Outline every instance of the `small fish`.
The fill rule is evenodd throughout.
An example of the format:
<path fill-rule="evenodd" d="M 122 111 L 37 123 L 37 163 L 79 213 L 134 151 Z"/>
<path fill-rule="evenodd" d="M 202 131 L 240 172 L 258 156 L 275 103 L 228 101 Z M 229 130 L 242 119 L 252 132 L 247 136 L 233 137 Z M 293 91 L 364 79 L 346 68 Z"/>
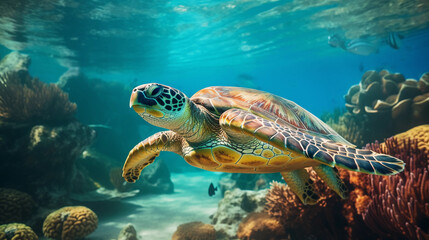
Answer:
<path fill-rule="evenodd" d="M 112 127 L 107 125 L 101 124 L 89 124 L 88 127 L 93 128 L 99 128 L 112 129 Z"/>
<path fill-rule="evenodd" d="M 395 32 L 389 32 L 388 37 L 386 40 L 386 42 L 391 48 L 395 49 L 399 49 L 401 45 L 401 39 L 405 38 L 401 35 Z"/>
<path fill-rule="evenodd" d="M 367 56 L 378 52 L 378 46 L 370 42 L 365 41 L 357 39 L 353 40 L 351 40 L 347 45 L 346 50 L 349 52 L 359 55 Z"/>
<path fill-rule="evenodd" d="M 210 197 L 215 195 L 215 193 L 218 189 L 217 187 L 215 188 L 212 182 L 209 186 L 208 190 L 208 194 Z"/>

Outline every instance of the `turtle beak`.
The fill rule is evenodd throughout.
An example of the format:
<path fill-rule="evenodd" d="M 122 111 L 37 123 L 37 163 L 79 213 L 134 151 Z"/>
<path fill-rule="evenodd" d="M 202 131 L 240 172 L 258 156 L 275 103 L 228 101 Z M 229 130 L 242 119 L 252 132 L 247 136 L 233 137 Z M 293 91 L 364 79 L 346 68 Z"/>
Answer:
<path fill-rule="evenodd" d="M 133 108 L 136 113 L 140 114 L 144 112 L 145 112 L 145 107 L 140 103 L 139 103 L 138 99 L 138 95 L 139 93 L 142 94 L 141 92 L 135 89 L 134 89 L 131 95 L 130 100 L 129 106 Z"/>
<path fill-rule="evenodd" d="M 129 104 L 130 108 L 134 106 L 133 105 L 137 104 L 138 103 L 138 99 L 137 94 L 138 96 L 138 90 L 134 89 L 131 95 Z"/>

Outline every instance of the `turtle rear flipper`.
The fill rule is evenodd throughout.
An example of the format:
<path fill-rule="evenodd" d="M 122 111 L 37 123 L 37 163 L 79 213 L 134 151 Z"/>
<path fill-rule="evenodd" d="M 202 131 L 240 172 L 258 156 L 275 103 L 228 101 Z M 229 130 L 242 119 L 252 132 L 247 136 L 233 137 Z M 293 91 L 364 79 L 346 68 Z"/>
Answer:
<path fill-rule="evenodd" d="M 314 182 L 310 178 L 308 172 L 304 169 L 298 169 L 292 171 L 284 172 L 280 172 L 289 187 L 300 199 L 304 204 L 312 205 L 316 204 L 320 197 L 315 193 L 314 186 Z"/>
<path fill-rule="evenodd" d="M 219 121 L 222 128 L 226 129 L 230 132 L 240 133 L 249 136 L 253 136 L 260 140 L 284 151 L 293 151 L 301 154 L 308 158 L 316 160 L 323 164 L 331 167 L 338 166 L 354 171 L 380 175 L 391 175 L 400 172 L 404 169 L 404 162 L 394 157 L 383 154 L 376 153 L 370 150 L 356 149 L 350 146 L 334 142 L 331 140 L 303 133 L 295 129 L 292 129 L 248 112 L 240 109 L 231 109 L 224 112 L 220 117 Z"/>
<path fill-rule="evenodd" d="M 339 176 L 338 171 L 334 166 L 334 168 L 330 168 L 332 167 L 321 164 L 320 165 L 312 167 L 313 169 L 329 188 L 336 192 L 342 199 L 344 199 L 348 198 L 348 191 L 346 186 Z"/>

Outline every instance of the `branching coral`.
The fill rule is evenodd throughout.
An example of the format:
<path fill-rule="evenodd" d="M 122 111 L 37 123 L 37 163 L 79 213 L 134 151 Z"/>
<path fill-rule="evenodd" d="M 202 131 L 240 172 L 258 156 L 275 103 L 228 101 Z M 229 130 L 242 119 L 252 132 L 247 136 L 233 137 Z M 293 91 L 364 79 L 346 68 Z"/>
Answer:
<path fill-rule="evenodd" d="M 341 207 L 339 198 L 318 179 L 314 171 L 310 171 L 310 177 L 315 183 L 315 191 L 322 194 L 318 203 L 312 206 L 303 204 L 293 192 L 286 186 L 277 182 L 273 182 L 269 191 L 266 197 L 266 204 L 265 209 L 269 215 L 279 219 L 293 239 L 302 239 L 314 236 L 321 236 L 333 239 L 341 239 L 345 235 L 340 226 L 345 223 L 345 219 L 340 215 L 331 213 L 337 212 Z"/>
<path fill-rule="evenodd" d="M 370 194 L 372 201 L 362 215 L 365 222 L 370 228 L 381 236 L 386 238 L 429 239 L 429 230 L 427 226 L 429 222 L 429 159 L 427 154 L 420 148 L 417 139 L 399 141 L 396 137 L 386 140 L 384 147 L 377 144 L 368 145 L 368 148 L 378 152 L 385 153 L 403 159 L 406 164 L 405 171 L 395 176 L 385 177 L 374 175 L 369 176 L 372 190 Z"/>
<path fill-rule="evenodd" d="M 17 223 L 9 223 L 11 224 L 0 225 L 0 240 L 38 240 L 37 236 L 31 228 L 23 224 Z"/>
<path fill-rule="evenodd" d="M 91 210 L 85 207 L 81 206 L 74 206 L 70 207 L 63 207 L 48 215 L 43 224 L 43 232 L 46 237 L 57 239 L 66 240 L 71 240 L 83 238 L 93 232 L 97 228 L 98 222 L 98 218 L 96 214 Z"/>
<path fill-rule="evenodd" d="M 11 72 L 0 76 L 0 120 L 12 122 L 31 123 L 55 123 L 72 119 L 75 111 L 76 111 L 76 104 L 70 102 L 66 93 L 65 93 L 54 84 L 46 84 L 36 78 L 32 78 L 27 74 L 20 74 L 16 72 Z"/>
<path fill-rule="evenodd" d="M 28 220 L 28 219 L 35 209 L 36 204 L 31 196 L 25 193 L 12 189 L 0 188 L 0 224 L 5 223 L 18 222 Z"/>
<path fill-rule="evenodd" d="M 428 149 L 429 129 L 429 125 L 422 125 L 389 139 L 385 143 L 379 144 L 377 143 L 366 146 L 374 151 L 395 156 L 403 160 L 406 164 L 405 170 L 401 173 L 390 177 L 383 176 L 362 174 L 346 171 L 340 172 L 343 179 L 350 184 L 349 188 L 351 189 L 350 199 L 343 205 L 343 213 L 349 223 L 346 229 L 350 239 L 366 239 L 371 236 L 366 228 L 370 228 L 378 237 L 393 239 L 429 239 L 429 233 L 428 225 L 429 221 L 429 178 L 428 174 L 429 166 Z"/>

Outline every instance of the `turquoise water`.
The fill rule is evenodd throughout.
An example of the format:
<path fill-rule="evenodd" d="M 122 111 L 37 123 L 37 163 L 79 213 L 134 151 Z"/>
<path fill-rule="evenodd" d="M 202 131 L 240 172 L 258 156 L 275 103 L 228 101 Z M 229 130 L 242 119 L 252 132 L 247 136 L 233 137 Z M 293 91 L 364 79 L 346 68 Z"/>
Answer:
<path fill-rule="evenodd" d="M 160 82 L 180 89 L 189 95 L 206 86 L 219 85 L 238 85 L 237 76 L 244 73 L 252 76 L 260 88 L 295 101 L 316 115 L 343 104 L 343 96 L 351 85 L 358 82 L 363 70 L 387 68 L 394 72 L 400 72 L 410 78 L 418 78 L 427 68 L 425 57 L 428 52 L 428 6 L 425 2 L 403 1 L 265 1 L 239 1 L 45 1 L 43 5 L 32 1 L 1 1 L 0 10 L 3 14 L 0 25 L 2 32 L 0 40 L 4 47 L 31 54 L 33 58 L 32 73 L 44 80 L 55 82 L 67 68 L 77 67 L 90 76 L 96 76 L 109 81 L 120 81 L 126 83 Z M 372 36 L 385 40 L 389 32 L 397 32 L 404 36 L 400 49 L 396 50 L 385 45 L 380 46 L 378 54 L 359 56 L 327 45 L 328 36 L 337 33 L 351 39 Z"/>
<path fill-rule="evenodd" d="M 24 0 L 2 0 L 0 4 L 0 57 L 5 56 L 14 50 L 32 58 L 28 73 L 46 83 L 56 83 L 65 72 L 79 72 L 85 75 L 87 80 L 84 85 L 68 86 L 63 89 L 70 94 L 70 100 L 77 103 L 76 119 L 95 131 L 93 144 L 79 154 L 76 164 L 82 175 L 89 176 L 91 183 L 102 189 L 112 187 L 109 181 L 109 170 L 123 165 L 129 150 L 140 141 L 161 130 L 144 122 L 129 106 L 129 96 L 134 86 L 152 82 L 161 83 L 181 90 L 189 97 L 199 90 L 209 86 L 242 86 L 266 91 L 293 101 L 318 117 L 337 108 L 345 108 L 344 96 L 352 85 L 358 84 L 366 71 L 388 69 L 391 73 L 400 72 L 407 78 L 419 79 L 421 75 L 429 70 L 429 5 L 428 1 L 395 0 L 391 1 L 355 0 L 307 0 L 303 1 L 249 0 L 226 0 L 218 1 L 196 0 L 165 1 L 161 0 L 46 0 L 42 1 Z M 99 227 L 89 239 L 114 239 L 124 225 L 130 222 L 134 224 L 141 239 L 170 239 L 177 226 L 184 222 L 197 221 L 208 223 L 222 197 L 220 189 L 214 197 L 208 197 L 207 190 L 210 183 L 217 184 L 222 174 L 200 171 L 186 164 L 182 158 L 171 153 L 162 153 L 160 157 L 168 168 L 160 168 L 160 175 L 174 182 L 174 190 L 165 190 L 171 194 L 160 194 L 155 190 L 141 187 L 137 196 L 110 196 L 99 203 L 80 191 L 71 203 L 90 206 L 99 216 Z M 350 47 L 331 47 L 327 40 L 336 34 L 347 46 L 358 43 L 358 47 L 370 45 L 372 52 L 366 55 L 363 48 L 353 52 Z M 29 189 L 26 182 L 16 182 L 12 179 L 4 182 L 0 186 L 22 190 Z M 43 207 L 52 208 L 71 202 L 61 199 L 54 203 L 42 203 Z M 63 194 L 68 197 L 68 191 L 54 187 L 56 196 Z M 41 177 L 55 175 L 55 171 L 46 170 Z M 387 42 L 392 35 L 398 43 L 394 46 Z M 34 193 L 33 198 L 46 200 Z M 85 186 L 88 182 L 72 182 Z M 9 141 L 0 137 L 0 144 Z"/>

